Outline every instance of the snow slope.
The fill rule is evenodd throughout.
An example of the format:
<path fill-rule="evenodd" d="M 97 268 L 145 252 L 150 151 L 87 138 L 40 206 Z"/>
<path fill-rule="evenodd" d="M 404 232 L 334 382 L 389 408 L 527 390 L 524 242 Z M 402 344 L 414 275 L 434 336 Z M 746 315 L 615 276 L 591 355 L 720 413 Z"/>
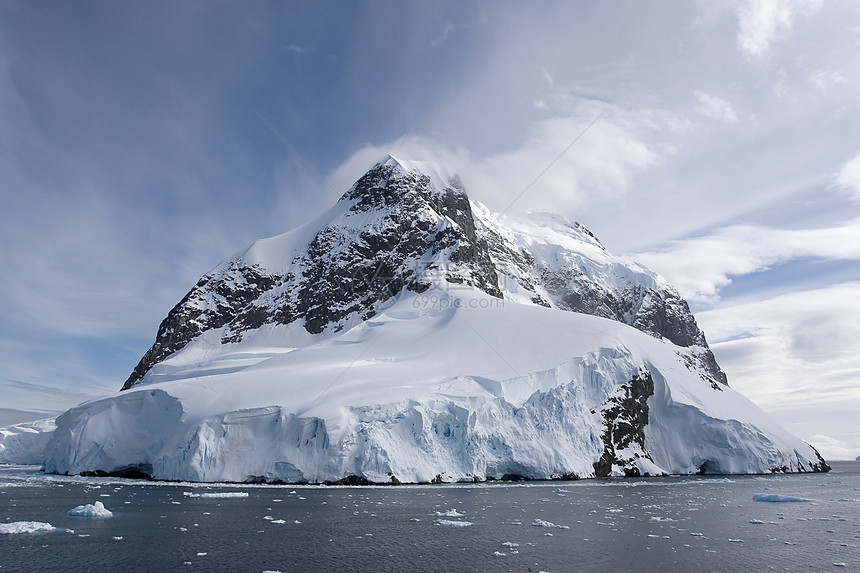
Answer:
<path fill-rule="evenodd" d="M 644 372 L 654 381 L 643 442 L 615 452 L 610 474 L 696 473 L 702 468 L 714 473 L 763 473 L 776 468 L 810 471 L 821 462 L 812 448 L 778 427 L 755 406 L 729 387 L 716 387 L 685 363 L 684 349 L 608 319 L 501 301 L 479 292 L 429 291 L 405 295 L 386 311 L 353 328 L 300 348 L 271 346 L 274 332 L 212 352 L 212 341 L 196 340 L 152 372 L 149 381 L 117 396 L 79 406 L 60 416 L 44 465 L 48 472 L 144 470 L 157 478 L 202 481 L 335 481 L 354 474 L 375 482 L 429 482 L 438 475 L 445 481 L 519 475 L 533 478 L 590 477 L 605 450 L 605 405 Z"/>
<path fill-rule="evenodd" d="M 557 216 L 541 214 L 518 220 L 497 216 L 469 200 L 459 180 L 439 166 L 390 158 L 371 169 L 326 214 L 292 232 L 260 241 L 210 271 L 166 317 L 153 345 L 117 395 L 74 407 L 56 419 L 56 429 L 22 441 L 20 429 L 1 437 L 9 461 L 40 460 L 49 473 L 145 473 L 159 479 L 200 481 L 367 482 L 420 482 L 522 477 L 541 479 L 677 473 L 760 473 L 772 471 L 820 471 L 828 468 L 814 449 L 785 431 L 728 385 L 686 303 L 668 283 L 648 269 L 612 257 L 587 229 Z"/>

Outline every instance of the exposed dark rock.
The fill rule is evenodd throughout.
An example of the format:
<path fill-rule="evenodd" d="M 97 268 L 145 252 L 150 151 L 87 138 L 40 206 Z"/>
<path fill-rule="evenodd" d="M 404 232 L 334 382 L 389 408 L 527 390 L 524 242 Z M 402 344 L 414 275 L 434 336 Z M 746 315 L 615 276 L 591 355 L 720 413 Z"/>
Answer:
<path fill-rule="evenodd" d="M 276 278 L 267 275 L 257 266 L 244 266 L 235 262 L 218 273 L 213 273 L 201 278 L 195 286 L 168 314 L 159 327 L 155 343 L 144 355 L 122 387 L 123 390 L 128 389 L 143 377 L 149 369 L 205 331 L 219 328 L 237 319 L 245 308 L 276 284 Z"/>
<path fill-rule="evenodd" d="M 824 473 L 829 472 L 832 468 L 827 464 L 825 460 L 820 454 L 814 447 L 810 446 L 814 451 L 819 462 L 811 465 L 811 471 L 816 472 Z M 800 459 L 799 455 L 797 459 Z"/>
<path fill-rule="evenodd" d="M 497 297 L 502 296 L 486 242 L 477 236 L 470 202 L 458 180 L 452 180 L 445 190 L 434 189 L 428 176 L 417 173 L 403 173 L 392 165 L 378 165 L 359 180 L 340 200 L 354 202 L 349 213 L 379 212 L 372 225 L 362 230 L 344 226 L 328 226 L 319 231 L 302 254 L 291 265 L 301 273 L 274 276 L 258 266 L 248 266 L 240 259 L 230 262 L 203 278 L 170 312 L 161 325 L 155 341 L 121 388 L 128 389 L 141 379 L 149 369 L 205 331 L 226 327 L 222 342 L 238 342 L 243 333 L 269 323 L 287 324 L 303 319 L 305 328 L 312 334 L 343 328 L 351 317 L 365 321 L 406 288 L 420 293 L 430 287 L 425 271 L 431 271 L 436 279 L 475 288 Z M 439 256 L 443 251 L 448 253 L 446 265 L 440 267 Z"/>
<path fill-rule="evenodd" d="M 153 480 L 152 473 L 152 466 L 149 464 L 140 464 L 108 471 L 101 470 L 83 471 L 80 475 L 84 477 L 115 477 L 131 479 L 136 479 Z"/>
<path fill-rule="evenodd" d="M 520 474 L 511 473 L 507 473 L 509 474 L 505 474 L 501 477 L 501 481 L 511 481 L 516 482 L 525 481 L 529 481 L 532 479 L 528 477 Z"/>
<path fill-rule="evenodd" d="M 639 456 L 651 460 L 645 449 L 645 436 L 644 429 L 648 422 L 649 411 L 647 400 L 654 392 L 654 383 L 650 373 L 643 370 L 626 384 L 618 389 L 618 393 L 608 399 L 602 410 L 605 426 L 603 437 L 604 451 L 599 460 L 593 464 L 596 477 L 606 477 L 611 474 L 613 466 L 619 466 L 627 477 L 637 477 L 641 474 L 635 461 Z M 634 457 L 622 458 L 619 450 L 633 450 Z"/>
<path fill-rule="evenodd" d="M 325 481 L 323 485 L 349 485 L 353 486 L 374 485 L 380 485 L 375 482 L 373 482 L 362 476 L 354 475 L 349 475 L 337 481 Z"/>

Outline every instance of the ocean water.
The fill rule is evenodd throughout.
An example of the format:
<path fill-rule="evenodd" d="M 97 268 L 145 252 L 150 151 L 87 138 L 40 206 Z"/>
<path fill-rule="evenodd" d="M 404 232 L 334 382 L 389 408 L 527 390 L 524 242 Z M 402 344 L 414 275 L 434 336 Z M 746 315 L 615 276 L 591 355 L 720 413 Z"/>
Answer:
<path fill-rule="evenodd" d="M 357 571 L 426 572 L 461 571 L 860 571 L 860 462 L 836 462 L 829 474 L 711 477 L 692 477 L 381 487 L 271 486 L 210 485 L 42 475 L 35 467 L 0 466 L 0 532 L 14 522 L 51 523 L 53 531 L 0 534 L 0 573 L 19 571 Z M 100 501 L 114 516 L 102 518 L 69 517 L 70 509 Z M 807 501 L 754 501 L 797 497 Z"/>

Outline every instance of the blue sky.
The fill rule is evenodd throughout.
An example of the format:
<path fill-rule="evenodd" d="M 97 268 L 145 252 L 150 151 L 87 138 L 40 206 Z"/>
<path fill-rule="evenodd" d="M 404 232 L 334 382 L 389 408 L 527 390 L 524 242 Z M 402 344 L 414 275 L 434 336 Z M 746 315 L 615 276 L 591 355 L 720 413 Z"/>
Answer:
<path fill-rule="evenodd" d="M 510 209 L 561 212 L 589 227 L 613 253 L 644 262 L 668 278 L 688 298 L 732 384 L 830 458 L 860 455 L 860 243 L 860 5 L 850 0 L 727 0 L 720 2 L 369 2 L 208 3 L 6 2 L 0 4 L 0 229 L 0 424 L 26 412 L 56 411 L 117 389 L 152 342 L 160 320 L 204 273 L 254 240 L 293 228 L 327 207 L 368 167 L 387 153 L 446 162 L 460 173 L 473 198 L 501 211 L 554 159 L 552 166 Z M 597 118 L 569 151 L 561 152 Z"/>

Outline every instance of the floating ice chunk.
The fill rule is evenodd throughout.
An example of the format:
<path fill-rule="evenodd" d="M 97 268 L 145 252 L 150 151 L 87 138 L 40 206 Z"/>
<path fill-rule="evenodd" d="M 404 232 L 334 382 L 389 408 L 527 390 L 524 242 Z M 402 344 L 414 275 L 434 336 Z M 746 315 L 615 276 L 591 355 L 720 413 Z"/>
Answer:
<path fill-rule="evenodd" d="M 68 515 L 74 517 L 101 518 L 112 517 L 113 513 L 107 509 L 105 507 L 101 501 L 97 501 L 93 504 L 79 505 L 68 512 Z"/>
<path fill-rule="evenodd" d="M 531 525 L 537 527 L 547 527 L 563 529 L 569 529 L 569 526 L 562 525 L 558 525 L 551 522 L 539 519 L 534 519 Z"/>
<path fill-rule="evenodd" d="M 207 492 L 198 494 L 190 492 L 184 492 L 184 496 L 195 498 L 245 498 L 249 496 L 248 492 Z"/>
<path fill-rule="evenodd" d="M 734 543 L 743 543 L 743 540 L 739 539 L 735 539 L 729 538 L 728 541 Z"/>
<path fill-rule="evenodd" d="M 764 521 L 756 519 L 752 519 L 748 521 L 750 522 L 748 523 L 755 524 L 764 524 Z"/>
<path fill-rule="evenodd" d="M 465 513 L 458 512 L 456 509 L 452 509 L 442 512 L 435 512 L 436 517 L 461 517 L 465 516 Z"/>
<path fill-rule="evenodd" d="M 813 500 L 777 494 L 764 494 L 758 493 L 753 496 L 753 500 L 757 502 L 809 502 Z"/>
<path fill-rule="evenodd" d="M 29 533 L 53 531 L 57 529 L 49 523 L 44 522 L 26 521 L 20 521 L 16 522 L 0 524 L 0 534 L 8 534 Z"/>
<path fill-rule="evenodd" d="M 272 520 L 272 523 L 275 524 L 285 524 L 286 522 L 285 520 L 281 519 L 275 519 L 277 520 Z"/>
<path fill-rule="evenodd" d="M 468 521 L 458 521 L 442 519 L 439 519 L 435 521 L 439 525 L 449 527 L 465 527 L 473 525 L 473 523 Z"/>
<path fill-rule="evenodd" d="M 119 541 L 123 540 L 123 536 L 113 536 L 112 539 L 118 541 Z"/>
<path fill-rule="evenodd" d="M 651 518 L 650 516 L 650 521 L 657 522 L 673 522 L 677 520 L 675 520 L 671 518 L 668 518 L 656 516 L 652 516 Z"/>
<path fill-rule="evenodd" d="M 498 551 L 496 551 L 492 554 L 497 557 L 502 557 L 506 556 L 506 554 Z"/>
<path fill-rule="evenodd" d="M 512 548 L 519 547 L 519 545 L 520 544 L 507 541 L 500 544 L 506 547 Z"/>

